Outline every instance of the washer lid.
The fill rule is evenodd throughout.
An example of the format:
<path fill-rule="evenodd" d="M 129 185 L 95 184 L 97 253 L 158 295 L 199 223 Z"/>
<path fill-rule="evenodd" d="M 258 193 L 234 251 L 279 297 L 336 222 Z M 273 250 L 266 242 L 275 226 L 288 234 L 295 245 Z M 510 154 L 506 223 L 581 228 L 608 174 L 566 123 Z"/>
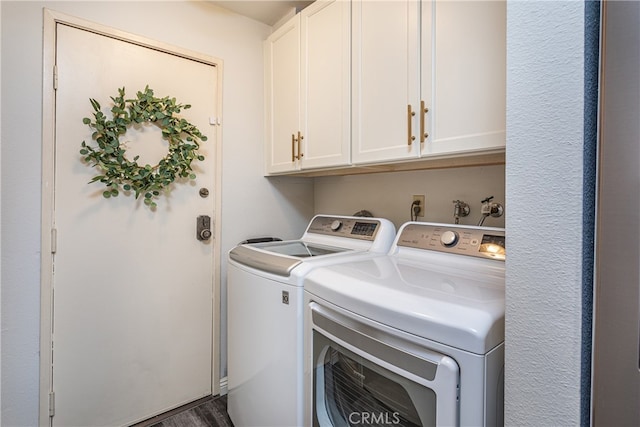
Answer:
<path fill-rule="evenodd" d="M 301 241 L 287 241 L 283 242 L 275 242 L 241 245 L 234 248 L 229 252 L 230 259 L 234 260 L 244 265 L 282 276 L 289 276 L 292 270 L 302 262 L 304 258 L 342 253 L 352 251 L 349 249 L 312 244 Z"/>
<path fill-rule="evenodd" d="M 302 237 L 296 240 L 263 242 L 259 243 L 241 244 L 231 250 L 228 255 L 230 259 L 246 266 L 277 275 L 287 277 L 292 275 L 292 271 L 301 264 L 310 265 L 319 265 L 321 259 L 329 263 L 344 255 L 355 253 L 387 253 L 394 240 L 395 234 L 395 227 L 390 221 L 380 218 L 360 218 L 344 216 L 333 216 L 317 215 L 311 221 Z"/>
<path fill-rule="evenodd" d="M 304 283 L 305 290 L 345 309 L 373 320 L 421 337 L 477 354 L 485 354 L 504 340 L 504 316 L 505 310 L 504 287 L 504 264 L 499 262 L 493 267 L 479 269 L 477 265 L 460 262 L 459 256 L 453 256 L 458 262 L 451 262 L 452 255 L 436 254 L 435 258 L 417 260 L 386 256 L 320 268 L 308 273 Z"/>
<path fill-rule="evenodd" d="M 300 258 L 305 258 L 333 254 L 347 251 L 350 249 L 331 246 L 319 245 L 298 240 L 296 241 L 273 242 L 252 244 L 251 247 L 262 249 L 272 253 Z"/>

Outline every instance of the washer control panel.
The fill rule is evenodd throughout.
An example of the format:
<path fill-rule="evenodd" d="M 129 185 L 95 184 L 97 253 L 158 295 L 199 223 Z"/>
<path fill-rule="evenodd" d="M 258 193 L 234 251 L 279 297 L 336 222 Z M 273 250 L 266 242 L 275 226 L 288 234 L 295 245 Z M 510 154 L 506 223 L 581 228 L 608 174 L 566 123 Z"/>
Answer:
<path fill-rule="evenodd" d="M 401 246 L 429 250 L 494 259 L 504 261 L 506 257 L 506 246 L 504 229 L 495 228 L 425 223 L 408 223 L 401 229 L 396 245 Z"/>
<path fill-rule="evenodd" d="M 360 218 L 330 217 L 328 216 L 318 216 L 313 219 L 306 232 L 311 233 L 327 235 L 373 241 L 380 226 L 380 221 L 376 219 Z"/>

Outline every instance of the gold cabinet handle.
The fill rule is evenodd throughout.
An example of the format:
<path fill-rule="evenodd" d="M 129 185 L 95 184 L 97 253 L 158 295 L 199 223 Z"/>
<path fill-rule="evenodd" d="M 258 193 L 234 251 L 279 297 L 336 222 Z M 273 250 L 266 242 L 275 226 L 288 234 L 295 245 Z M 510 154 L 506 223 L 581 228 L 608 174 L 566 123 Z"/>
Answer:
<path fill-rule="evenodd" d="M 292 162 L 295 162 L 296 158 L 297 158 L 295 154 L 296 139 L 295 134 L 292 134 L 291 153 L 292 151 Z"/>
<path fill-rule="evenodd" d="M 301 142 L 304 137 L 302 135 L 300 131 L 298 131 L 298 136 L 297 140 L 298 148 L 298 154 L 297 159 L 301 160 L 300 159 L 305 155 L 301 152 Z"/>
<path fill-rule="evenodd" d="M 408 122 L 407 127 L 408 125 L 408 145 L 412 145 L 413 142 L 416 138 L 412 134 L 412 117 L 415 116 L 415 112 L 411 110 L 413 109 L 409 103 L 408 108 L 408 115 L 407 113 Z"/>
<path fill-rule="evenodd" d="M 430 110 L 425 106 L 425 102 L 421 99 L 420 125 L 420 142 L 423 143 L 428 137 L 428 133 L 425 132 L 426 113 Z"/>

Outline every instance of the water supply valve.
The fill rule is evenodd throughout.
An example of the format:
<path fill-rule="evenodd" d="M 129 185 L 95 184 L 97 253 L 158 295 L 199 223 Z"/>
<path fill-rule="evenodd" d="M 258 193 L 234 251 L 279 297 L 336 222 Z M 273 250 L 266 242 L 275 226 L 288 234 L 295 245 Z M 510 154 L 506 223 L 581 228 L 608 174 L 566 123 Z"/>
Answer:
<path fill-rule="evenodd" d="M 489 196 L 481 201 L 482 205 L 481 210 L 481 218 L 477 226 L 482 226 L 486 218 L 490 216 L 493 217 L 499 217 L 503 215 L 504 211 L 503 205 L 496 202 L 492 202 L 493 196 Z"/>
<path fill-rule="evenodd" d="M 459 200 L 455 200 L 453 201 L 454 205 L 454 223 L 458 225 L 460 217 L 464 217 L 468 216 L 470 212 L 470 208 L 468 204 L 466 202 Z"/>

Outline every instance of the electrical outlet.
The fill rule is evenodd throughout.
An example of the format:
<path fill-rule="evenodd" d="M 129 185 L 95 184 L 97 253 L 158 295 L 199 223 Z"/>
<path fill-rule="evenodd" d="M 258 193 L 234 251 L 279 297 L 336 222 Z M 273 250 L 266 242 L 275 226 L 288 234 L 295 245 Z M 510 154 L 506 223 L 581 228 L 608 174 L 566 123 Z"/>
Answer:
<path fill-rule="evenodd" d="M 424 217 L 425 207 L 425 195 L 413 195 L 412 202 L 412 212 L 414 212 L 414 216 L 419 217 Z M 416 212 L 414 203 L 417 203 L 417 208 L 418 206 L 419 210 L 415 215 Z"/>

